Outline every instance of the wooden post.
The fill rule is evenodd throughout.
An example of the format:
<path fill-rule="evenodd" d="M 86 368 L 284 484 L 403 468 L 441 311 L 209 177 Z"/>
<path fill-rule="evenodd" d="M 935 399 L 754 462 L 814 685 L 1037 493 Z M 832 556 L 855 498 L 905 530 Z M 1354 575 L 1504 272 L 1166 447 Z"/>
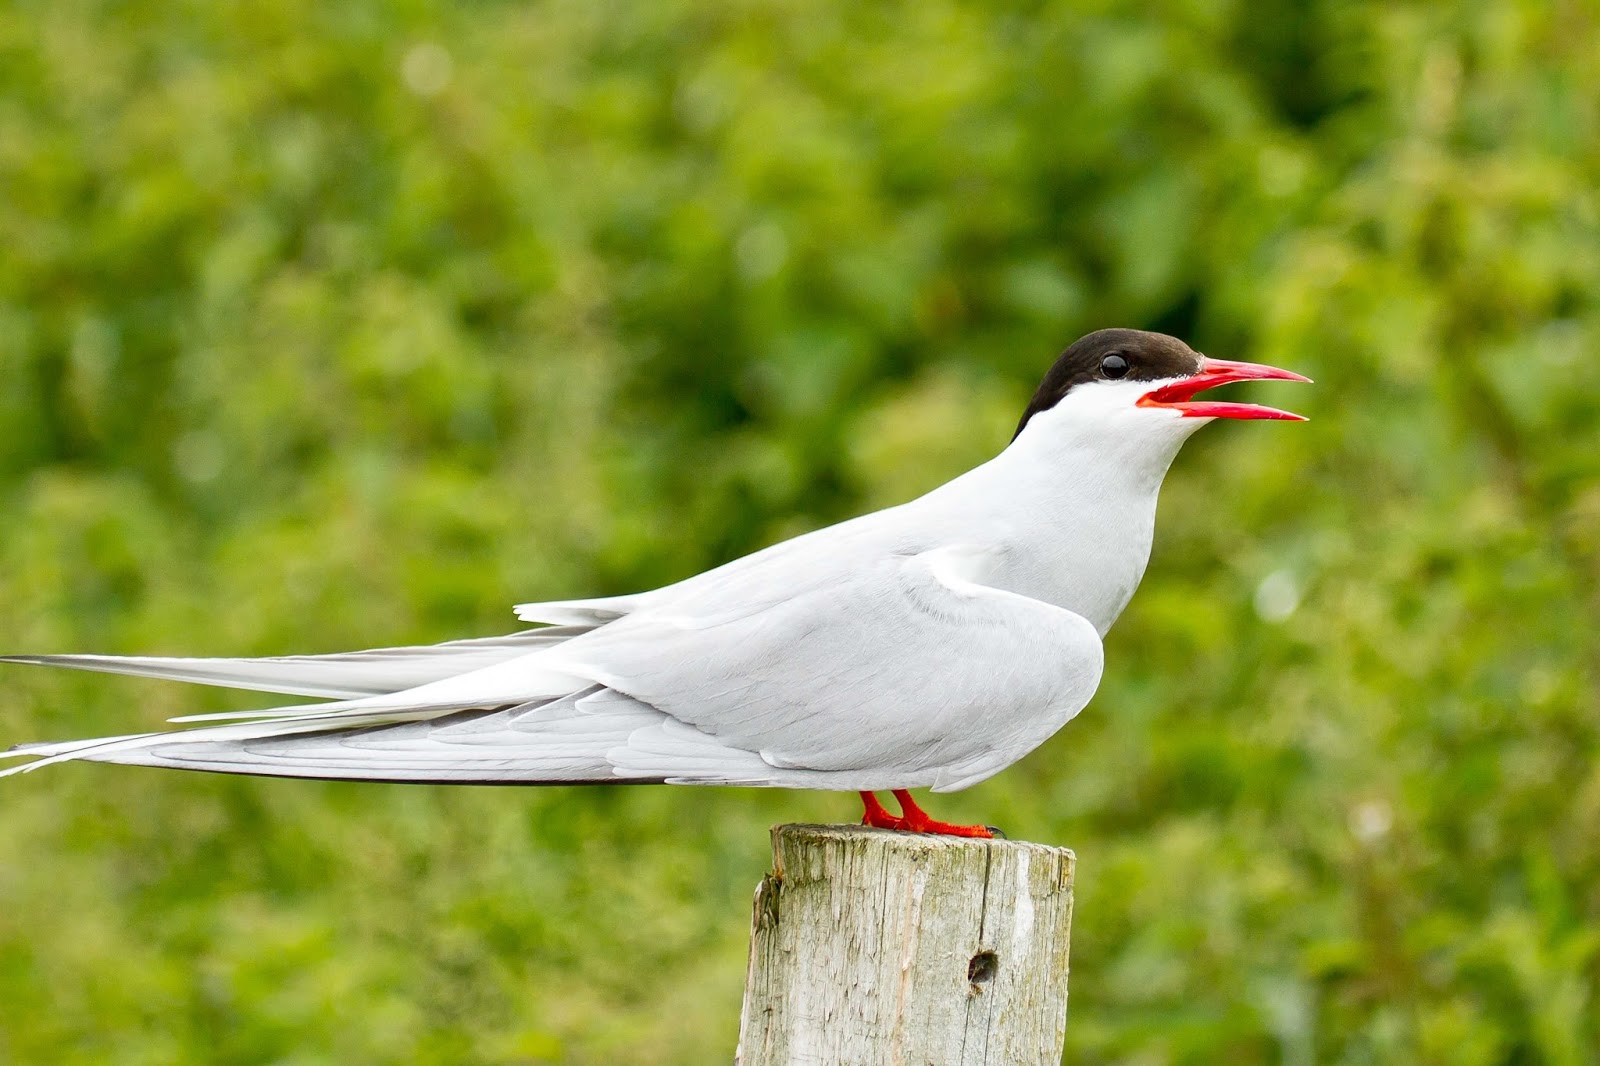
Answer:
<path fill-rule="evenodd" d="M 1071 851 L 1023 842 L 959 839 L 849 826 L 784 825 L 773 829 L 774 868 L 757 889 L 738 1055 L 739 1066 L 1024 1066 L 1060 1063 L 1064 1041 L 1074 857 Z"/>

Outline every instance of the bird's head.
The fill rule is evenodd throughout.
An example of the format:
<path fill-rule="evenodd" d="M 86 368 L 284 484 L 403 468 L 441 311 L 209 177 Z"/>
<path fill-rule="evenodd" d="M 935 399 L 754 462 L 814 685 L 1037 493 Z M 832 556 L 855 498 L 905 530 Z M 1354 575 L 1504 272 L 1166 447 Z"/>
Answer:
<path fill-rule="evenodd" d="M 1049 425 L 1051 435 L 1087 436 L 1136 446 L 1143 440 L 1170 442 L 1173 450 L 1195 429 L 1214 418 L 1304 420 L 1301 415 L 1254 404 L 1193 399 L 1201 392 L 1233 382 L 1268 379 L 1309 382 L 1299 374 L 1265 365 L 1207 358 L 1172 336 L 1130 329 L 1105 329 L 1084 336 L 1063 352 L 1044 378 L 1023 415 L 1014 439 L 1032 424 Z"/>

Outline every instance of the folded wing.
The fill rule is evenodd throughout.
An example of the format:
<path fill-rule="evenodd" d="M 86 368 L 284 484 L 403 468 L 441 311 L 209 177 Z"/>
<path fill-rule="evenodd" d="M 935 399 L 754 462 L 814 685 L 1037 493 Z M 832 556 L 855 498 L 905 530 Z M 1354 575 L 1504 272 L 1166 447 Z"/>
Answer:
<path fill-rule="evenodd" d="M 709 583 L 660 610 L 634 614 L 552 654 L 570 669 L 661 711 L 679 728 L 685 726 L 729 749 L 755 753 L 769 766 L 774 783 L 809 783 L 816 787 L 861 788 L 920 787 L 960 789 L 988 777 L 1036 747 L 1080 711 L 1098 686 L 1103 660 L 1098 632 L 1072 611 L 981 584 L 985 553 L 958 547 L 874 556 L 843 572 L 813 569 L 810 578 L 780 598 L 750 596 L 747 574 L 724 586 Z M 611 756 L 619 774 L 699 781 L 719 779 L 714 767 L 683 774 L 674 763 L 685 756 L 655 736 L 640 734 Z M 724 780 L 742 784 L 743 766 Z"/>

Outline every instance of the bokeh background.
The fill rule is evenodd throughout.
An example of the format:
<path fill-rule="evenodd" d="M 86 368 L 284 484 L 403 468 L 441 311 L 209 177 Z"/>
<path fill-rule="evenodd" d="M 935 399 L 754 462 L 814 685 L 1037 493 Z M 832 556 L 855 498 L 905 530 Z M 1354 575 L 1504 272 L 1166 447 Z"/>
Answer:
<path fill-rule="evenodd" d="M 15 0 L 0 7 L 0 630 L 6 650 L 264 654 L 426 641 L 511 630 L 513 601 L 641 590 L 930 487 L 1002 448 L 1035 380 L 1074 336 L 1110 324 L 1165 329 L 1215 356 L 1267 361 L 1312 374 L 1317 386 L 1256 390 L 1311 415 L 1308 425 L 1216 424 L 1191 443 L 1169 476 L 1150 575 L 1108 643 L 1108 676 L 1086 714 L 1019 766 L 935 809 L 1079 852 L 1069 1063 L 1587 1064 L 1600 1043 L 1600 581 L 1600 9 L 1579 0 L 880 3 L 839 0 L 579 0 L 510 4 Z M 766 867 L 769 823 L 854 818 L 853 795 L 691 789 L 483 790 L 270 781 L 71 765 L 0 786 L 0 1060 L 15 1063 L 708 1063 L 732 1058 L 752 887 Z M 260 702 L 181 686 L 8 667 L 0 675 L 0 737 L 9 742 L 146 729 L 170 715 Z"/>

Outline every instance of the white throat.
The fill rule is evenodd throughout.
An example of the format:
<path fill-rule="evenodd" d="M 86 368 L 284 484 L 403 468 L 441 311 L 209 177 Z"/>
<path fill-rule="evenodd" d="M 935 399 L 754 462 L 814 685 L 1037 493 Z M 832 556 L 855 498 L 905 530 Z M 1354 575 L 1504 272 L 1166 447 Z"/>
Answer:
<path fill-rule="evenodd" d="M 1061 606 L 1085 617 L 1104 635 L 1127 604 L 1144 573 L 1151 549 L 1158 493 L 1167 470 L 1187 437 L 1211 419 L 1182 417 L 1177 411 L 1135 406 L 1134 401 L 1154 386 L 1149 382 L 1107 382 L 1073 389 L 1056 407 L 1037 413 L 1003 453 L 924 499 L 994 518 L 994 552 L 986 579 L 989 584 Z"/>

